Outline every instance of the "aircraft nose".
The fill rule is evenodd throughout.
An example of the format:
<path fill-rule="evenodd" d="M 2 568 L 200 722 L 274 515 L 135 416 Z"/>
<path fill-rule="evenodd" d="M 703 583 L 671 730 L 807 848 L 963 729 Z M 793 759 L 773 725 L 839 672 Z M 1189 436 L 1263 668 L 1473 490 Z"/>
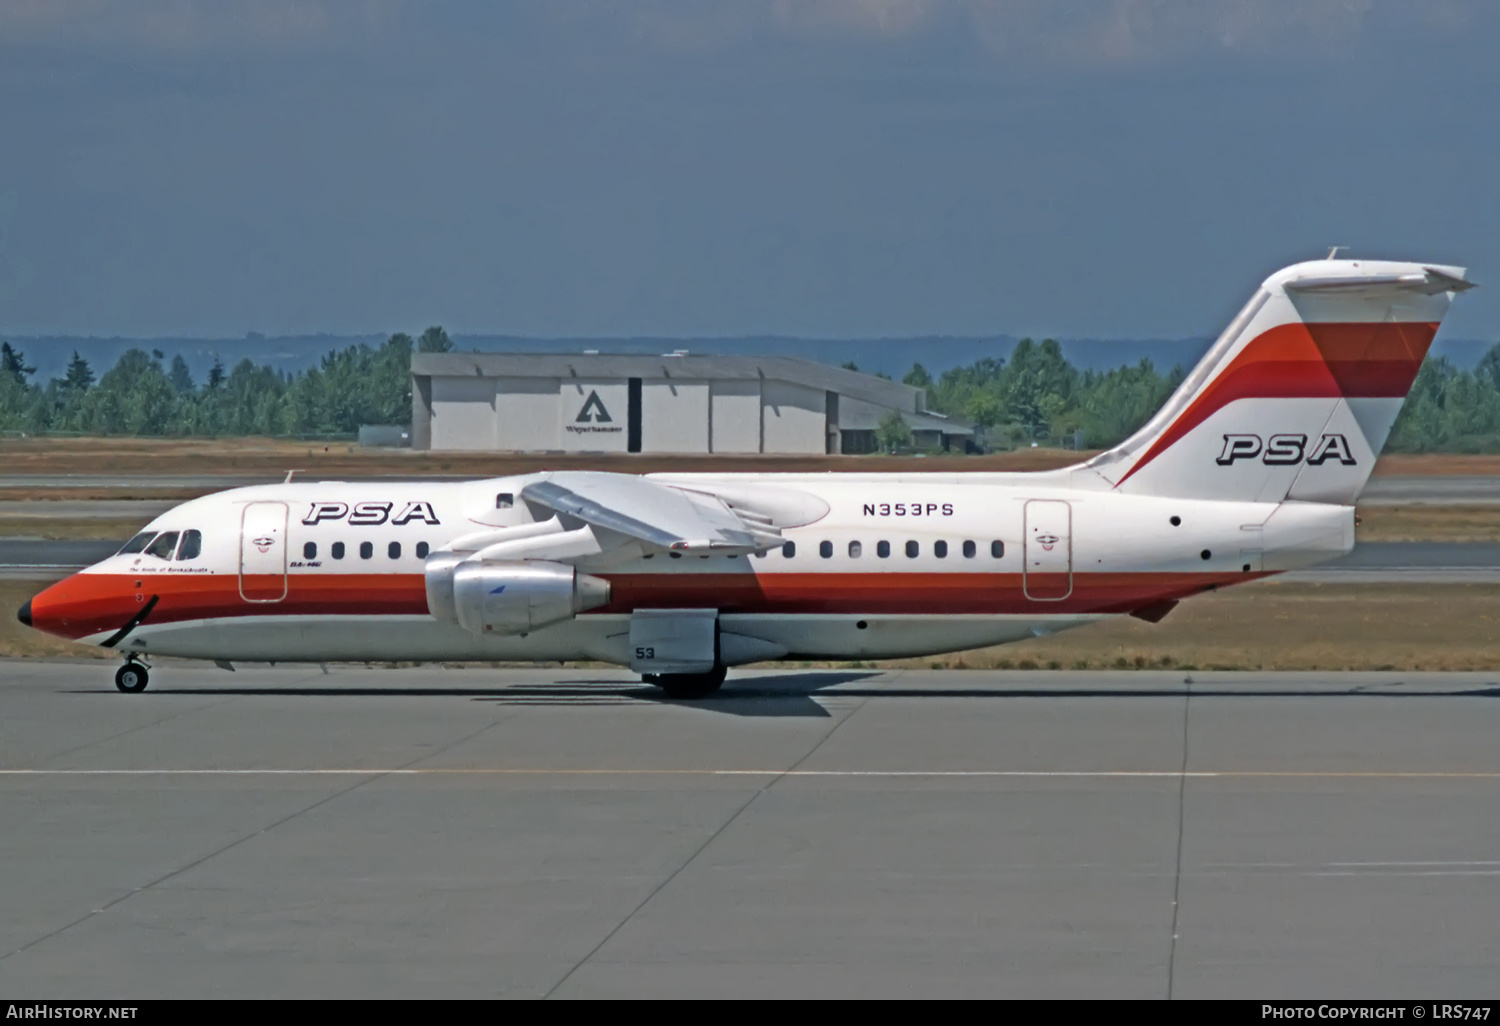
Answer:
<path fill-rule="evenodd" d="M 32 627 L 31 601 L 27 600 L 19 609 L 17 613 L 17 618 L 24 626 Z"/>

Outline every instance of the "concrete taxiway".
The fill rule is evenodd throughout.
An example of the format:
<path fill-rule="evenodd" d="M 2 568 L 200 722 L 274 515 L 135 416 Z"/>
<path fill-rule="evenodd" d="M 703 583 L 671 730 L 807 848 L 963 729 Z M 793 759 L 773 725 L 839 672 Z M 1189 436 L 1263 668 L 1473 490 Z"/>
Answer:
<path fill-rule="evenodd" d="M 228 673 L 191 664 L 162 664 L 144 695 L 115 693 L 107 665 L 9 661 L 0 668 L 0 990 L 13 994 L 151 996 L 1034 996 L 1439 997 L 1492 992 L 1500 927 L 1492 898 L 1500 862 L 1500 675 L 1042 673 L 821 671 L 737 672 L 713 701 L 670 703 L 622 672 L 277 667 Z"/>

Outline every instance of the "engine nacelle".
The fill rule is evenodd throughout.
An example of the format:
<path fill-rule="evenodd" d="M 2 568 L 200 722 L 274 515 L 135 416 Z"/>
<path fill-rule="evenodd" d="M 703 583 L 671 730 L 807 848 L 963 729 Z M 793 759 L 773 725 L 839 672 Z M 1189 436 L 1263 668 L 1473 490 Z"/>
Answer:
<path fill-rule="evenodd" d="M 469 553 L 437 552 L 427 558 L 424 568 L 424 581 L 429 612 L 436 619 L 452 623 L 458 622 L 454 596 L 454 575 L 457 567 L 473 554 Z"/>
<path fill-rule="evenodd" d="M 431 567 L 427 580 L 429 607 L 435 617 L 452 609 L 452 619 L 474 634 L 523 634 L 552 623 L 570 619 L 578 613 L 607 604 L 611 595 L 609 581 L 579 572 L 571 565 L 548 561 L 484 562 L 466 559 L 449 566 L 446 558 Z M 446 596 L 441 594 L 445 578 L 451 579 L 451 587 Z M 432 601 L 436 590 L 439 602 Z"/>

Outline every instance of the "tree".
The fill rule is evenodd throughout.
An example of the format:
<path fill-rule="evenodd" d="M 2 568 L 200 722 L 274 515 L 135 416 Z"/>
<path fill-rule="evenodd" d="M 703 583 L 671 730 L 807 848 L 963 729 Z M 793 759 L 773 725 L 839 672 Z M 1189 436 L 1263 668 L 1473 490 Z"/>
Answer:
<path fill-rule="evenodd" d="M 79 393 L 87 391 L 95 382 L 95 376 L 88 362 L 79 353 L 75 348 L 61 384 L 63 388 L 72 392 Z"/>
<path fill-rule="evenodd" d="M 852 360 L 843 362 L 840 366 L 843 369 L 858 373 L 859 369 L 856 362 Z"/>
<path fill-rule="evenodd" d="M 911 438 L 911 430 L 908 423 L 899 411 L 891 410 L 880 421 L 877 430 L 877 439 L 884 448 L 891 452 L 902 446 L 910 444 Z"/>
<path fill-rule="evenodd" d="M 23 386 L 27 384 L 26 378 L 35 372 L 35 366 L 26 366 L 24 354 L 9 343 L 0 343 L 0 372 L 12 378 L 18 384 Z"/>
<path fill-rule="evenodd" d="M 1500 389 L 1500 342 L 1488 350 L 1477 366 L 1475 372 L 1476 376 L 1485 381 L 1496 389 Z"/>
<path fill-rule="evenodd" d="M 431 326 L 424 331 L 419 338 L 417 347 L 419 352 L 430 352 L 441 353 L 450 352 L 455 348 L 445 330 L 440 326 Z"/>
<path fill-rule="evenodd" d="M 1003 407 L 998 397 L 988 392 L 975 392 L 963 405 L 963 416 L 976 425 L 986 428 L 992 427 L 999 422 L 1004 412 Z"/>
<path fill-rule="evenodd" d="M 221 387 L 225 380 L 226 374 L 221 360 L 216 356 L 213 364 L 208 374 L 206 382 L 206 387 L 210 390 L 215 390 Z"/>
<path fill-rule="evenodd" d="M 169 376 L 169 380 L 175 389 L 180 393 L 189 393 L 194 391 L 194 384 L 190 370 L 183 356 L 179 353 L 173 357 Z"/>
<path fill-rule="evenodd" d="M 919 363 L 914 363 L 912 369 L 903 377 L 903 383 L 910 386 L 922 388 L 930 388 L 933 383 L 930 373 Z"/>
<path fill-rule="evenodd" d="M 1027 337 L 1017 344 L 1002 380 L 1000 392 L 1010 421 L 1028 425 L 1043 425 L 1052 419 L 1071 400 L 1078 373 L 1063 356 L 1056 340 L 1046 339 L 1039 346 Z"/>
<path fill-rule="evenodd" d="M 80 412 L 80 427 L 84 430 L 106 434 L 159 435 L 166 433 L 179 400 L 159 364 L 141 349 L 132 349 L 123 354 L 115 366 L 101 377 L 97 386 L 86 394 Z"/>

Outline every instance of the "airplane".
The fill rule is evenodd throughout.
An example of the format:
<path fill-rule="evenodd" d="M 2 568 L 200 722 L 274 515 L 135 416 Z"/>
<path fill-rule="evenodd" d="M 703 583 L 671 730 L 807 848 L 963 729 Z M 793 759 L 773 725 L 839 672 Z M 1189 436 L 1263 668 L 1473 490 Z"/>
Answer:
<path fill-rule="evenodd" d="M 1268 277 L 1159 412 L 1123 443 L 1082 463 L 1041 473 L 624 473 L 549 471 L 470 481 L 293 482 L 231 489 L 181 504 L 151 522 L 116 554 L 49 587 L 20 608 L 19 620 L 35 629 L 122 653 L 116 687 L 130 693 L 146 689 L 151 657 L 209 659 L 232 670 L 234 661 L 601 661 L 625 666 L 677 699 L 703 698 L 720 688 L 728 667 L 776 659 L 866 660 L 924 656 L 1013 642 L 1127 614 L 1155 623 L 1186 597 L 1338 558 L 1354 547 L 1355 504 L 1454 294 L 1472 287 L 1462 267 L 1331 258 L 1295 264 Z"/>

